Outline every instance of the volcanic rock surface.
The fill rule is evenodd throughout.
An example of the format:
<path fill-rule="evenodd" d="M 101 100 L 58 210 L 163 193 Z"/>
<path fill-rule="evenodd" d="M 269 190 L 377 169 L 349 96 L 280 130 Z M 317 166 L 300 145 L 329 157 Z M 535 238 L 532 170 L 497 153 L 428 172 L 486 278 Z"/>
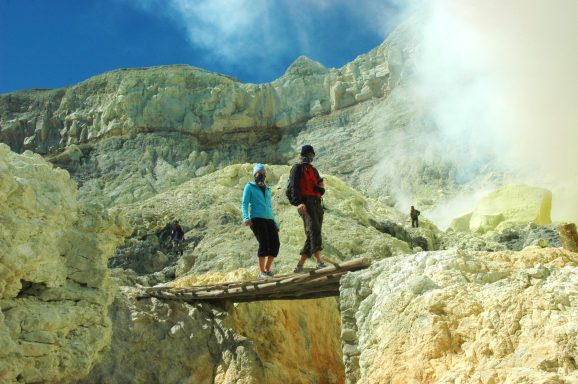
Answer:
<path fill-rule="evenodd" d="M 0 382 L 73 382 L 86 375 L 95 363 L 102 357 L 110 342 L 112 329 L 107 310 L 115 293 L 106 262 L 128 230 L 122 217 L 108 213 L 102 206 L 77 203 L 76 187 L 66 171 L 55 168 L 39 155 L 29 152 L 19 155 L 9 150 L 8 146 L 0 143 L 0 203 L 2 210 L 0 221 L 0 336 L 2 346 L 0 353 Z"/>

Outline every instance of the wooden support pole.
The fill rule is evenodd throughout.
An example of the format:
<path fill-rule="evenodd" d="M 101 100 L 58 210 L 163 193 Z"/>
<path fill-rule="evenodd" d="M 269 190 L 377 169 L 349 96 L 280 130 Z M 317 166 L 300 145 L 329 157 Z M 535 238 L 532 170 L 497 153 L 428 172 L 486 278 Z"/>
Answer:
<path fill-rule="evenodd" d="M 576 224 L 572 223 L 567 223 L 565 224 L 561 224 L 557 227 L 560 238 L 562 244 L 565 249 L 574 252 L 578 252 L 578 235 L 576 227 Z"/>

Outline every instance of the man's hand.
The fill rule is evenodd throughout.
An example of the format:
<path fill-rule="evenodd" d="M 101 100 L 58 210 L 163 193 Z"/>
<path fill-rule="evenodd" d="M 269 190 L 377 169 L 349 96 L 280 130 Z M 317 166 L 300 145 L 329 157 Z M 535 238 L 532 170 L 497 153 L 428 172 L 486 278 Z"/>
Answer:
<path fill-rule="evenodd" d="M 245 221 L 244 224 L 246 226 L 252 226 L 252 224 L 253 224 L 251 220 L 247 220 L 249 221 Z"/>
<path fill-rule="evenodd" d="M 307 209 L 305 205 L 305 204 L 302 203 L 297 206 L 297 211 L 298 209 L 299 214 L 303 215 L 307 213 Z"/>

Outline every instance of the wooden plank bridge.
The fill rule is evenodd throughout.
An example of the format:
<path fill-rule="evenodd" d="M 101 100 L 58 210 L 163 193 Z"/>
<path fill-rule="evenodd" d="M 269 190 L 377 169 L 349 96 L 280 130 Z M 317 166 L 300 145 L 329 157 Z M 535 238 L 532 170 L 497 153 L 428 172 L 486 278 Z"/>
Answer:
<path fill-rule="evenodd" d="M 275 276 L 267 279 L 251 281 L 222 283 L 211 285 L 176 288 L 167 286 L 142 288 L 138 298 L 149 298 L 154 297 L 160 299 L 190 302 L 207 301 L 218 301 L 241 302 L 269 300 L 288 300 L 320 298 L 339 295 L 340 278 L 348 272 L 367 268 L 371 264 L 368 259 L 362 258 L 340 263 L 333 263 L 329 266 L 318 270 L 305 270 L 299 273 Z"/>

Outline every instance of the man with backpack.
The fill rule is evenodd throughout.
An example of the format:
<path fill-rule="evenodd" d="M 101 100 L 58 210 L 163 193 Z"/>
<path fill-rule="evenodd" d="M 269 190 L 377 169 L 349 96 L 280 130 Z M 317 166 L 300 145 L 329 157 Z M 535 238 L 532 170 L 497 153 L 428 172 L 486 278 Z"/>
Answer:
<path fill-rule="evenodd" d="M 300 258 L 294 272 L 297 273 L 302 272 L 305 261 L 313 256 L 317 259 L 316 269 L 324 268 L 325 264 L 321 261 L 322 239 L 323 207 L 321 197 L 325 192 L 324 183 L 316 168 L 311 164 L 315 156 L 314 148 L 310 145 L 304 145 L 301 150 L 301 162 L 292 166 L 286 193 L 287 197 L 292 205 L 297 206 L 297 210 L 303 221 L 306 238 L 304 245 L 300 252 Z"/>

